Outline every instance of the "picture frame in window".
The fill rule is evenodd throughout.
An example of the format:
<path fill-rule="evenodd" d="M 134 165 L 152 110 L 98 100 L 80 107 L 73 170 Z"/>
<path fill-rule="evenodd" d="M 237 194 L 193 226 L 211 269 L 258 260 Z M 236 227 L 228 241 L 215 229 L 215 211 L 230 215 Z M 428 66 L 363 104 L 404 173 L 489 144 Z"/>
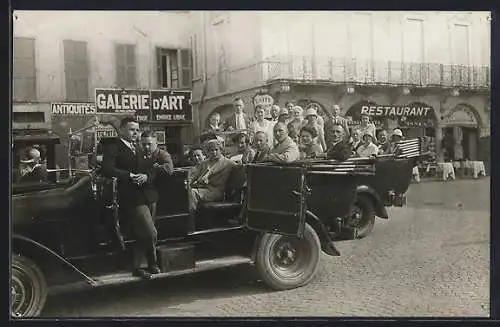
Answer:
<path fill-rule="evenodd" d="M 164 131 L 156 131 L 155 133 L 157 137 L 157 141 L 159 145 L 162 145 L 166 143 L 166 135 Z"/>

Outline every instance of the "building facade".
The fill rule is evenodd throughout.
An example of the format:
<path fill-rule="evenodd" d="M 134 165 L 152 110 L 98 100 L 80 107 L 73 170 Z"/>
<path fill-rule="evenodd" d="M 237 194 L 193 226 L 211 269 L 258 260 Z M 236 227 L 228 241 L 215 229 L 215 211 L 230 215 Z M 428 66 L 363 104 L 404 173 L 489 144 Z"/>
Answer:
<path fill-rule="evenodd" d="M 231 102 L 234 97 L 241 97 L 246 104 L 245 110 L 253 115 L 253 101 L 256 94 L 269 93 L 278 105 L 283 106 L 286 101 L 293 100 L 303 106 L 315 101 L 323 110 L 329 110 L 333 104 L 339 104 L 345 116 L 353 118 L 353 125 L 362 110 L 369 113 L 380 129 L 402 128 L 406 136 L 428 136 L 434 139 L 437 159 L 465 159 L 490 161 L 481 154 L 490 144 L 480 146 L 480 139 L 490 135 L 490 17 L 486 12 L 279 12 L 214 11 L 210 12 L 193 12 L 191 40 L 193 53 L 193 101 L 196 129 L 203 129 L 211 112 L 219 112 L 225 118 L 232 110 Z"/>
<path fill-rule="evenodd" d="M 13 129 L 50 129 L 61 137 L 64 148 L 68 143 L 64 138 L 70 127 L 74 132 L 89 123 L 95 117 L 95 88 L 156 89 L 175 89 L 190 90 L 192 77 L 190 45 L 190 16 L 188 12 L 174 12 L 152 11 L 145 12 L 127 11 L 120 12 L 112 11 L 46 11 L 15 11 L 13 20 Z M 151 128 L 166 131 L 166 147 L 173 153 L 180 152 L 185 135 L 189 135 L 190 124 L 157 124 Z M 64 110 L 50 110 L 53 103 L 61 103 L 73 105 Z M 112 118 L 105 116 L 100 119 L 106 121 Z M 65 150 L 60 150 L 59 155 L 64 156 Z M 64 159 L 59 161 L 64 165 Z"/>

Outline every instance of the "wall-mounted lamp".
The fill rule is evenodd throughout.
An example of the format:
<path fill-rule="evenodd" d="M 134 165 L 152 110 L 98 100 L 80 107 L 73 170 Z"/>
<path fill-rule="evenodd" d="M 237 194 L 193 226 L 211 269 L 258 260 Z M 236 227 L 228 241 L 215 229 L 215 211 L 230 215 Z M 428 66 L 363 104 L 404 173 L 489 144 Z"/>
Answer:
<path fill-rule="evenodd" d="M 355 88 L 352 86 L 350 86 L 346 88 L 346 92 L 349 94 L 353 94 L 355 92 Z"/>
<path fill-rule="evenodd" d="M 402 92 L 403 95 L 409 95 L 411 92 L 411 90 L 407 87 L 403 87 Z"/>
<path fill-rule="evenodd" d="M 290 92 L 291 87 L 290 86 L 289 84 L 281 84 L 281 92 L 283 93 Z"/>
<path fill-rule="evenodd" d="M 453 89 L 451 93 L 453 95 L 451 96 L 458 97 L 460 95 L 460 91 L 457 89 Z"/>

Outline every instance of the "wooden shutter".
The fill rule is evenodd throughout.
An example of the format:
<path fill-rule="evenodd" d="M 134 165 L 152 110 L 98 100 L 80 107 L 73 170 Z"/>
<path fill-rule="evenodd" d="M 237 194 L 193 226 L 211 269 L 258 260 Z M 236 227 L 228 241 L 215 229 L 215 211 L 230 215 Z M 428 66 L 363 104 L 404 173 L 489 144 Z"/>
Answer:
<path fill-rule="evenodd" d="M 180 61 L 179 62 L 180 87 L 183 88 L 189 88 L 189 90 L 192 86 L 192 62 L 191 51 L 188 49 L 178 49 Z"/>

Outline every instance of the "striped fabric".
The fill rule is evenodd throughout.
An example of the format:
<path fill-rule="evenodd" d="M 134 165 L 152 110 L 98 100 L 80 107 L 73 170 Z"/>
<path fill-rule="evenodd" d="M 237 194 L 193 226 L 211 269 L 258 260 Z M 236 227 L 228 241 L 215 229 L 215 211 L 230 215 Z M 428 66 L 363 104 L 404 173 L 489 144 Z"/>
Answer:
<path fill-rule="evenodd" d="M 317 174 L 334 175 L 375 175 L 375 160 L 371 158 L 352 158 L 342 162 L 330 160 L 315 161 L 311 162 L 310 166 L 309 173 Z"/>
<path fill-rule="evenodd" d="M 421 138 L 414 138 L 412 139 L 404 140 L 397 144 L 395 153 L 396 153 L 398 157 L 402 157 L 407 158 L 417 157 L 421 155 L 423 151 L 422 152 L 423 143 Z"/>

